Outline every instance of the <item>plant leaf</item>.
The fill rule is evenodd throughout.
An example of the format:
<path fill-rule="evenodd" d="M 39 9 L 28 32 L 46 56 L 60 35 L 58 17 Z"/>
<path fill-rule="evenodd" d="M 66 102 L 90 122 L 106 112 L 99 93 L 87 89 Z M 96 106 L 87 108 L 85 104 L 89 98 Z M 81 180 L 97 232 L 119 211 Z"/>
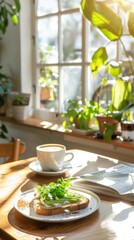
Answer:
<path fill-rule="evenodd" d="M 108 56 L 105 48 L 103 47 L 99 47 L 101 48 L 97 49 L 97 51 L 93 54 L 91 64 L 90 62 L 90 67 L 93 74 L 96 75 L 99 71 L 101 67 L 105 64 L 108 58 Z"/>
<path fill-rule="evenodd" d="M 108 71 L 113 77 L 117 78 L 119 75 L 120 73 L 121 75 L 122 69 L 122 63 L 121 62 L 111 61 L 109 65 L 108 66 Z"/>
<path fill-rule="evenodd" d="M 112 101 L 113 109 L 117 111 L 124 109 L 124 107 L 128 105 L 130 100 L 131 94 L 131 83 L 130 81 L 126 82 L 124 81 L 120 78 L 116 80 L 116 82 L 112 88 Z"/>
<path fill-rule="evenodd" d="M 109 123 L 104 122 L 103 124 L 105 129 L 103 134 L 104 138 L 104 139 L 106 142 L 110 142 L 113 134 L 114 134 L 115 129 L 116 127 L 116 123 L 114 123 L 111 125 L 107 124 Z"/>
<path fill-rule="evenodd" d="M 17 15 L 12 15 L 11 18 L 14 25 L 17 25 L 18 23 L 18 19 Z"/>
<path fill-rule="evenodd" d="M 113 114 L 113 118 L 117 120 L 119 121 L 117 122 L 121 122 L 121 120 L 123 113 L 132 108 L 133 106 L 134 108 L 134 103 L 132 102 L 131 102 L 125 107 L 123 108 L 125 109 L 123 109 L 118 112 Z"/>
<path fill-rule="evenodd" d="M 18 12 L 20 12 L 21 7 L 20 2 L 19 0 L 14 0 L 16 7 Z"/>
<path fill-rule="evenodd" d="M 8 133 L 8 131 L 5 125 L 3 123 L 1 126 L 1 130 L 6 133 Z"/>
<path fill-rule="evenodd" d="M 133 11 L 129 11 L 128 14 L 128 28 L 130 33 L 134 38 L 134 9 Z"/>
<path fill-rule="evenodd" d="M 122 30 L 123 28 L 121 19 L 119 15 L 109 6 L 103 2 L 98 2 L 94 0 L 82 0 L 81 3 L 80 7 L 83 14 L 86 18 L 104 34 L 110 41 L 114 41 L 120 39 L 120 38 L 122 34 Z"/>

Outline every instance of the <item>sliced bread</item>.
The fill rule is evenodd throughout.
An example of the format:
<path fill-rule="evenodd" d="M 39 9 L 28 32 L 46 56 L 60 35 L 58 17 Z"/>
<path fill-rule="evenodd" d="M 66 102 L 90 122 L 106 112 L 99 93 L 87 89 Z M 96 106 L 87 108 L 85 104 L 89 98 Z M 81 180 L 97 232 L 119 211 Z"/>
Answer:
<path fill-rule="evenodd" d="M 44 206 L 40 204 L 39 200 L 35 198 L 33 201 L 34 201 L 34 204 L 33 204 L 35 212 L 38 214 L 43 215 L 49 216 L 50 215 L 60 214 L 65 212 L 65 210 L 69 210 L 74 211 L 86 208 L 87 207 L 89 203 L 89 199 L 86 197 L 79 194 L 80 196 L 80 198 L 77 202 L 73 203 L 65 203 L 55 206 Z"/>

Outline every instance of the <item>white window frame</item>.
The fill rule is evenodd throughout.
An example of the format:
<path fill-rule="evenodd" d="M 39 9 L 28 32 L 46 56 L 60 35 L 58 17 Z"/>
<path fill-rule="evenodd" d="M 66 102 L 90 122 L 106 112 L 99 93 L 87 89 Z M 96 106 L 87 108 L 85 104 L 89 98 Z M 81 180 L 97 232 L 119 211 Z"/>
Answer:
<path fill-rule="evenodd" d="M 82 99 L 89 98 L 88 89 L 88 81 L 86 81 L 86 70 L 89 66 L 89 62 L 85 59 L 89 58 L 87 56 L 86 50 L 87 40 L 85 37 L 86 27 L 87 22 L 83 17 L 82 19 L 82 29 L 83 27 L 82 34 L 82 62 L 76 63 L 62 63 L 56 64 L 59 68 L 63 66 L 82 66 Z M 34 93 L 36 101 L 34 101 L 34 115 L 37 117 L 44 118 L 44 115 L 49 121 L 49 118 L 54 119 L 55 119 L 55 116 L 57 116 L 57 112 L 53 112 L 55 113 L 45 110 L 39 109 L 36 103 L 38 100 L 38 88 L 37 84 L 38 80 L 37 77 L 37 73 L 36 68 L 40 66 L 40 64 L 35 65 L 37 64 L 35 63 L 37 62 L 33 63 L 33 69 L 35 70 L 34 75 L 35 76 L 33 80 L 34 84 L 33 85 L 36 90 L 36 94 Z M 34 19 L 34 25 L 33 30 L 37 29 L 36 28 L 36 25 L 37 19 L 43 18 L 41 17 L 37 17 L 36 14 L 35 15 L 37 8 L 35 3 L 34 7 L 34 11 L 35 11 L 33 19 Z M 36 55 L 36 49 L 37 45 L 35 40 L 35 44 L 33 47 L 33 51 L 35 57 Z M 58 110 L 58 113 L 62 113 L 64 111 L 60 103 L 60 106 Z M 72 13 L 72 10 L 67 10 L 64 12 L 68 13 Z M 59 102 L 61 98 L 60 90 L 60 87 L 59 88 Z M 76 8 L 74 12 L 78 12 L 80 11 L 79 8 Z M 34 35 L 36 39 L 36 32 L 34 31 L 33 35 Z M 49 64 L 52 66 L 55 66 L 55 64 Z M 59 77 L 59 84 L 61 80 L 60 79 L 60 74 Z M 58 40 L 60 45 L 60 37 Z M 50 14 L 54 16 L 56 14 Z M 60 21 L 59 19 L 59 23 L 60 25 Z M 60 84 L 58 85 L 60 86 Z M 60 15 L 60 12 L 59 13 Z M 59 54 L 60 56 L 60 53 Z"/>
<path fill-rule="evenodd" d="M 46 111 L 39 109 L 36 108 L 37 95 L 36 90 L 37 90 L 36 85 L 36 78 L 37 80 L 36 71 L 36 65 L 34 60 L 36 55 L 35 52 L 35 36 L 36 34 L 34 30 L 35 30 L 35 19 L 34 15 L 35 11 L 35 7 L 34 0 L 30 1 L 25 0 L 21 0 L 21 4 L 20 25 L 20 35 L 21 43 L 20 41 L 21 53 L 21 88 L 22 92 L 32 93 L 31 94 L 31 103 L 33 106 L 34 111 L 33 112 L 33 116 L 43 119 L 50 120 L 55 120 L 55 116 L 57 116 L 57 113 Z M 87 61 L 82 61 L 82 97 L 83 101 L 86 98 L 90 98 L 91 94 L 90 93 L 89 81 L 87 81 L 87 75 L 86 70 L 87 72 L 87 67 L 89 67 L 89 62 Z M 82 56 L 87 59 L 86 51 L 87 43 L 87 38 L 85 38 L 85 34 L 87 25 L 87 21 L 83 18 L 82 23 L 83 28 L 82 35 Z M 118 45 L 117 47 L 117 58 L 118 56 Z M 60 108 L 59 113 L 61 110 Z"/>

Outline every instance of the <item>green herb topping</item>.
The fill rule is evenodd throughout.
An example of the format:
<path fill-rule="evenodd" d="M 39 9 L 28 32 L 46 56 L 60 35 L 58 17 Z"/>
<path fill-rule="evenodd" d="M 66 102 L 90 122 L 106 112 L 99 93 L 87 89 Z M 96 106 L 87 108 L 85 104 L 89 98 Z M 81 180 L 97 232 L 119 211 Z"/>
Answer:
<path fill-rule="evenodd" d="M 69 187 L 71 186 L 71 179 L 69 178 L 65 180 L 63 178 L 59 178 L 56 183 L 54 182 L 50 182 L 49 185 L 42 184 L 44 185 L 38 185 L 35 189 L 35 198 L 39 200 L 41 205 L 48 206 L 53 206 L 61 204 L 72 203 L 77 202 L 80 198 L 81 197 L 79 194 L 75 194 L 74 192 L 69 191 Z"/>

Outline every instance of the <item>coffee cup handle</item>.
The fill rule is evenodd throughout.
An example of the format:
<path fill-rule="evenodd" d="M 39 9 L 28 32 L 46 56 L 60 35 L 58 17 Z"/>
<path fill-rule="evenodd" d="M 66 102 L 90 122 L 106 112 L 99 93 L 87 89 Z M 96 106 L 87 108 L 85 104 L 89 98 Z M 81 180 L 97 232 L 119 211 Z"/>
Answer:
<path fill-rule="evenodd" d="M 74 154 L 72 153 L 65 153 L 65 157 L 70 155 L 71 157 L 69 159 L 65 160 L 66 162 L 72 160 L 74 158 Z"/>

